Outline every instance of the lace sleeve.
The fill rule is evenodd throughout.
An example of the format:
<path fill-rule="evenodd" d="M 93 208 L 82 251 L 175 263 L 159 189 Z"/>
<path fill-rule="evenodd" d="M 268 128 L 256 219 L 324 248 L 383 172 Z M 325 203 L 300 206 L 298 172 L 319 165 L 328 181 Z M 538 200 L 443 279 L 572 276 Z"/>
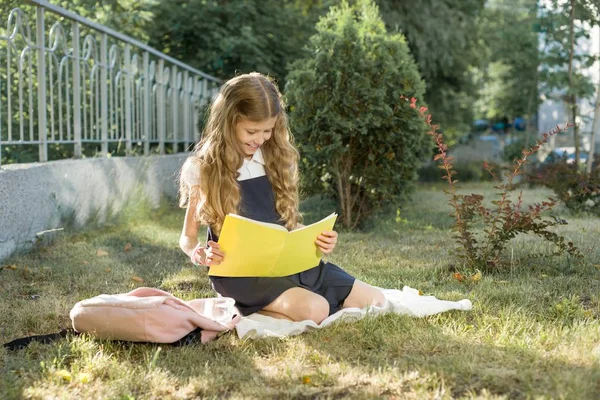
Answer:
<path fill-rule="evenodd" d="M 188 158 L 182 167 L 181 172 L 181 180 L 189 186 L 200 185 L 200 177 L 199 170 L 196 164 L 189 158 Z"/>

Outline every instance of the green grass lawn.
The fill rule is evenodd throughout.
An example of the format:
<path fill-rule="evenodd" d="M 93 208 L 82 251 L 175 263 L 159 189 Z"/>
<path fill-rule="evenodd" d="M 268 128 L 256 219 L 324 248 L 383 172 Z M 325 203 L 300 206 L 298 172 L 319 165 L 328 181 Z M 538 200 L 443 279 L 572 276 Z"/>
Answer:
<path fill-rule="evenodd" d="M 339 246 L 329 260 L 340 265 L 364 281 L 383 287 L 400 288 L 405 284 L 447 300 L 472 299 L 474 310 L 467 312 L 455 311 L 421 319 L 395 315 L 368 318 L 355 323 L 338 323 L 330 327 L 285 339 L 241 340 L 231 332 L 208 344 L 176 348 L 165 345 L 127 344 L 96 340 L 86 336 L 71 337 L 46 345 L 34 343 L 24 350 L 10 352 L 0 348 L 0 399 L 29 398 L 103 398 L 116 399 L 149 398 L 314 398 L 531 398 L 600 399 L 600 220 L 591 217 L 573 216 L 561 207 L 555 211 L 570 222 L 559 231 L 575 242 L 586 256 L 582 266 L 566 257 L 548 257 L 553 247 L 536 238 L 519 237 L 509 244 L 506 254 L 509 266 L 505 273 L 485 274 L 479 283 L 460 283 L 452 278 L 452 222 L 442 185 L 422 187 L 400 214 L 401 220 L 381 218 L 365 233 L 341 233 Z M 177 244 L 184 212 L 173 206 L 127 218 L 119 224 L 59 235 L 54 242 L 8 260 L 0 273 L 0 340 L 4 342 L 27 335 L 55 332 L 70 326 L 68 312 L 77 301 L 103 293 L 123 293 L 141 285 L 161 288 L 185 299 L 214 295 L 206 276 L 187 261 Z M 332 210 L 314 201 L 305 205 L 309 219 L 325 216 Z M 550 193 L 538 189 L 525 192 L 527 202 L 541 200 Z M 489 185 L 471 185 L 467 189 L 490 195 L 495 190 Z"/>

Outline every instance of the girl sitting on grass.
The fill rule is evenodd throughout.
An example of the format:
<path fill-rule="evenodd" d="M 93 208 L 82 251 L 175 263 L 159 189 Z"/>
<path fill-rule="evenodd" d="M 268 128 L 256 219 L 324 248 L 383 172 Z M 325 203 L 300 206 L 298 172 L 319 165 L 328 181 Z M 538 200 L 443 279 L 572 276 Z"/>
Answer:
<path fill-rule="evenodd" d="M 300 223 L 297 164 L 299 156 L 288 127 L 288 120 L 281 94 L 273 81 L 258 72 L 237 76 L 224 84 L 211 106 L 209 117 L 200 141 L 182 167 L 180 185 L 180 206 L 187 208 L 179 245 L 195 265 L 218 266 L 226 256 L 219 247 L 218 236 L 228 213 L 235 213 L 258 221 L 280 224 L 291 230 L 301 227 Z M 300 273 L 283 277 L 210 277 L 214 289 L 223 296 L 233 298 L 240 312 L 245 315 L 257 312 L 274 317 L 295 321 L 310 320 L 319 323 L 342 308 L 355 307 L 362 308 L 372 305 L 383 306 L 385 299 L 381 291 L 356 279 L 334 264 L 320 260 L 319 265 Z M 316 246 L 325 254 L 332 253 L 339 235 L 334 231 L 325 231 L 315 239 Z M 206 244 L 197 241 L 200 224 L 208 226 L 208 239 Z"/>

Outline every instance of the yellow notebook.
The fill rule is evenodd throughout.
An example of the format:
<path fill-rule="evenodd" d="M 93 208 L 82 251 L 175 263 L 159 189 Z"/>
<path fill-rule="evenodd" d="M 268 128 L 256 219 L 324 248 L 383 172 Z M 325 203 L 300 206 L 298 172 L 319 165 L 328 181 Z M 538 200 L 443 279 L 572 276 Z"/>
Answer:
<path fill-rule="evenodd" d="M 320 221 L 290 232 L 284 226 L 257 221 L 234 214 L 227 214 L 219 239 L 220 248 L 225 254 L 224 261 L 219 265 L 209 268 L 209 275 L 215 276 L 238 277 L 279 277 L 294 274 L 309 269 L 318 265 L 322 255 L 315 243 L 318 236 L 324 231 L 331 231 L 338 215 L 334 213 Z"/>

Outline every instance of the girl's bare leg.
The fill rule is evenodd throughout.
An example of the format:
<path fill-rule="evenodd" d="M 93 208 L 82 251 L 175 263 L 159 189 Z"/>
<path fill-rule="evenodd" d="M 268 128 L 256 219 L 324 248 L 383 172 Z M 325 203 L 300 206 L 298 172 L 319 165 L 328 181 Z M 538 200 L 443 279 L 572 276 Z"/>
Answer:
<path fill-rule="evenodd" d="M 352 290 L 344 302 L 342 308 L 351 308 L 349 307 L 364 308 L 372 305 L 382 307 L 385 303 L 385 297 L 380 290 L 359 280 L 355 280 Z"/>

